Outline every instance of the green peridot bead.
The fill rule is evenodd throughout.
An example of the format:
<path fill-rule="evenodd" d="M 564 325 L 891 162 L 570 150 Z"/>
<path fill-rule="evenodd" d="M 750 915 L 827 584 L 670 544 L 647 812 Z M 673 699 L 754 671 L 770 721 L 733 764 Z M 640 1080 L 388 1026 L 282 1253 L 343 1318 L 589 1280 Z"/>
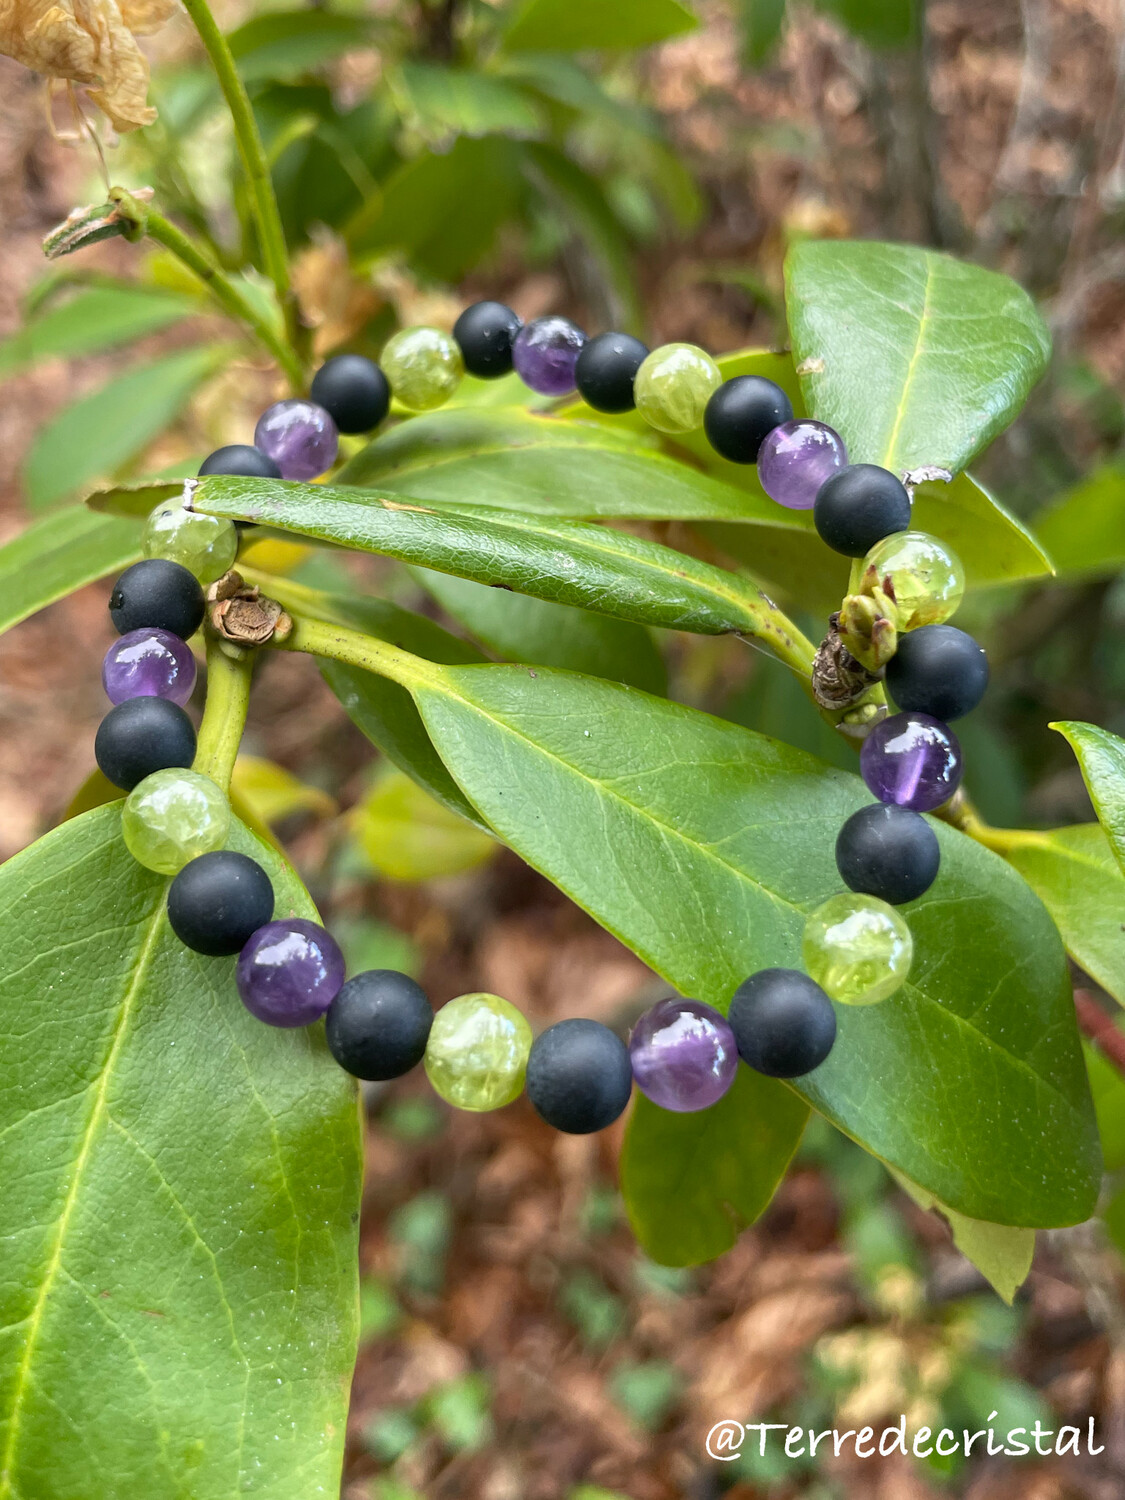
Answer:
<path fill-rule="evenodd" d="M 830 898 L 807 918 L 803 936 L 802 955 L 808 973 L 834 1001 L 853 1005 L 869 1005 L 888 998 L 904 984 L 911 967 L 913 948 L 911 932 L 903 918 L 893 907 L 874 897 L 849 892 Z"/>
<path fill-rule="evenodd" d="M 424 1055 L 425 1070 L 435 1091 L 450 1104 L 468 1111 L 482 1112 L 496 1109 L 516 1099 L 522 1090 L 533 1036 L 528 1022 L 510 1002 L 489 993 L 470 993 L 450 1001 L 436 1012 Z"/>
<path fill-rule="evenodd" d="M 223 791 L 209 778 L 191 770 L 169 769 L 154 772 L 138 784 L 125 801 L 121 825 L 126 846 L 140 864 L 158 873 L 173 875 L 198 856 L 223 848 L 229 831 L 231 807 Z"/>
<path fill-rule="evenodd" d="M 463 358 L 456 342 L 449 334 L 432 327 L 414 327 L 397 332 L 385 345 L 380 363 L 395 398 L 411 411 L 427 411 L 441 406 L 454 394 L 464 374 Z"/>
<path fill-rule="evenodd" d="M 958 557 L 937 538 L 923 532 L 910 530 L 892 534 L 876 545 L 865 557 L 862 584 L 865 591 L 878 586 L 892 599 L 896 607 L 895 623 L 899 631 L 912 630 L 924 625 L 943 623 L 954 613 L 961 601 L 965 586 L 964 572 Z"/>
<path fill-rule="evenodd" d="M 185 510 L 180 500 L 170 500 L 160 504 L 150 514 L 142 538 L 142 547 L 146 558 L 158 558 L 177 562 L 187 569 L 204 585 L 217 581 L 233 566 L 238 548 L 238 532 L 233 522 Z"/>
<path fill-rule="evenodd" d="M 650 425 L 665 433 L 683 433 L 701 428 L 707 403 L 723 381 L 716 362 L 702 348 L 686 343 L 672 343 L 653 350 L 642 362 L 634 380 L 634 394 L 637 408 Z"/>

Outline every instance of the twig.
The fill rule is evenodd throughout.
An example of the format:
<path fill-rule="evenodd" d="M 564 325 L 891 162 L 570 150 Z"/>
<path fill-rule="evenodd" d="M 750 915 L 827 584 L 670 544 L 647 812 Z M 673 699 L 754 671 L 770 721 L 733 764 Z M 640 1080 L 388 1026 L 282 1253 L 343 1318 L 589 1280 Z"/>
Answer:
<path fill-rule="evenodd" d="M 1106 1013 L 1087 990 L 1077 988 L 1074 992 L 1074 1003 L 1080 1029 L 1118 1073 L 1125 1077 L 1125 1037 L 1110 1015 Z"/>

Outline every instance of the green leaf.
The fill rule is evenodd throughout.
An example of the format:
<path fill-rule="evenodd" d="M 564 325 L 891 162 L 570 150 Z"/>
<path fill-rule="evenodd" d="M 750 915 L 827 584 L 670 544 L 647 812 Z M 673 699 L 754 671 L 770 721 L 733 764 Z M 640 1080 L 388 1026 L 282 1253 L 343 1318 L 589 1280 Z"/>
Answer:
<path fill-rule="evenodd" d="M 284 768 L 269 759 L 240 753 L 233 770 L 231 784 L 232 792 L 251 810 L 257 822 L 270 827 L 297 813 L 308 813 L 320 817 L 331 817 L 337 810 L 335 800 L 322 790 L 305 783 Z"/>
<path fill-rule="evenodd" d="M 628 684 L 661 696 L 666 690 L 665 664 L 649 633 L 641 626 L 622 621 L 424 569 L 413 569 L 414 576 L 448 613 L 485 646 L 504 659 L 578 671 Z"/>
<path fill-rule="evenodd" d="M 894 1173 L 896 1179 L 907 1194 L 923 1209 L 936 1211 L 947 1220 L 956 1246 L 982 1273 L 1005 1303 L 1011 1306 L 1017 1291 L 1029 1274 L 1034 1254 L 1036 1233 L 1034 1229 L 995 1224 L 969 1218 L 951 1209 L 899 1173 Z"/>
<path fill-rule="evenodd" d="M 680 990 L 725 1008 L 737 983 L 761 966 L 798 966 L 805 914 L 839 888 L 832 850 L 841 821 L 870 799 L 861 782 L 791 749 L 690 709 L 594 679 L 524 667 L 439 668 L 384 652 L 378 662 L 411 689 L 436 749 L 471 802 L 500 836 Z M 908 913 L 916 950 L 911 978 L 899 995 L 877 1007 L 838 1007 L 840 1041 L 828 1060 L 798 1090 L 837 1125 L 963 1215 L 1032 1228 L 1079 1221 L 1091 1211 L 1100 1170 L 1095 1124 L 1078 1039 L 1062 945 L 1041 904 L 1003 860 L 945 825 L 936 822 L 943 867 L 936 884 Z"/>
<path fill-rule="evenodd" d="M 607 423 L 578 421 L 511 408 L 489 409 L 474 407 L 447 410 L 412 419 L 383 433 L 347 463 L 335 477 L 337 483 L 457 503 L 487 501 L 488 505 L 578 519 L 596 518 L 747 520 L 785 524 L 780 508 L 761 493 L 745 494 L 659 451 L 653 439 Z"/>
<path fill-rule="evenodd" d="M 516 11 L 503 39 L 506 51 L 570 51 L 604 48 L 637 48 L 646 47 L 696 28 L 699 22 L 691 10 L 677 0 L 614 0 L 611 5 L 602 0 L 526 0 Z"/>
<path fill-rule="evenodd" d="M 6 1207 L 5 1270 L 0 1296 L 5 1358 L 0 1362 L 0 1465 L 11 1496 L 145 1495 L 150 1500 L 223 1500 L 256 1487 L 278 1500 L 337 1495 L 357 1329 L 357 1229 L 361 1175 L 355 1086 L 332 1062 L 319 1032 L 262 1027 L 238 1001 L 231 960 L 202 958 L 175 940 L 164 916 L 167 881 L 139 867 L 122 844 L 119 802 L 66 823 L 0 869 L 0 989 L 6 1014 L 0 1094 L 0 1186 Z M 316 916 L 308 897 L 276 853 L 236 826 L 230 844 L 262 861 L 276 886 L 278 911 Z"/>
<path fill-rule="evenodd" d="M 916 0 L 814 0 L 819 9 L 837 17 L 852 34 L 875 48 L 901 47 L 915 39 L 917 32 Z"/>
<path fill-rule="evenodd" d="M 621 1159 L 621 1184 L 632 1228 L 645 1253 L 662 1265 L 689 1266 L 715 1259 L 731 1248 L 744 1228 L 756 1220 L 769 1203 L 797 1147 L 809 1115 L 808 1107 L 783 1085 L 741 1066 L 731 1089 L 713 1108 L 696 1113 L 681 1114 L 665 1111 L 638 1093 L 630 1120 Z"/>
<path fill-rule="evenodd" d="M 448 151 L 422 153 L 398 169 L 384 184 L 382 196 L 371 198 L 344 231 L 352 250 L 371 258 L 390 251 L 403 252 L 416 270 L 440 280 L 457 281 L 488 251 L 501 224 L 513 213 L 520 191 L 519 146 L 501 135 L 459 137 Z"/>
<path fill-rule="evenodd" d="M 40 520 L 0 548 L 0 633 L 86 584 L 127 567 L 141 556 L 139 527 L 130 521 L 94 514 L 83 506 L 73 506 Z"/>
<path fill-rule="evenodd" d="M 1107 1172 L 1118 1172 L 1125 1168 L 1125 1078 L 1097 1046 L 1085 1041 L 1084 1051 L 1102 1146 L 1104 1162 Z M 1119 1016 L 1115 1023 L 1118 1031 L 1125 1035 L 1125 1029 Z"/>
<path fill-rule="evenodd" d="M 546 599 L 641 623 L 713 634 L 748 630 L 769 641 L 777 652 L 811 668 L 812 649 L 748 581 L 656 543 L 608 528 L 481 507 L 425 506 L 347 487 L 207 476 L 194 489 L 192 506 L 199 511 L 258 523 L 328 543 L 376 553 Z"/>
<path fill-rule="evenodd" d="M 27 501 L 33 510 L 42 511 L 90 481 L 116 472 L 139 453 L 180 413 L 197 387 L 230 357 L 230 346 L 211 346 L 175 352 L 116 377 L 94 393 L 82 398 L 53 418 L 40 430 L 25 462 L 23 477 Z"/>
<path fill-rule="evenodd" d="M 1036 532 L 1053 558 L 1060 577 L 1069 578 L 1114 574 L 1125 567 L 1125 466 L 1113 462 L 1096 469 L 1035 518 Z"/>
<path fill-rule="evenodd" d="M 474 137 L 495 133 L 517 137 L 536 136 L 544 124 L 538 109 L 518 86 L 503 79 L 465 69 L 445 67 L 434 63 L 410 61 L 402 63 L 401 76 L 407 104 L 424 133 L 431 138 L 450 134 Z"/>
<path fill-rule="evenodd" d="M 739 12 L 743 35 L 743 55 L 749 67 L 759 67 L 774 53 L 780 40 L 786 15 L 786 0 L 740 0 Z"/>
<path fill-rule="evenodd" d="M 1035 890 L 1049 910 L 1075 963 L 1125 1006 L 1125 878 L 1102 829 L 1096 824 L 1085 824 L 1039 833 L 1021 832 L 1012 836 L 1012 846 L 1006 850 L 1006 857 Z"/>
<path fill-rule="evenodd" d="M 1049 725 L 1064 736 L 1076 754 L 1096 814 L 1114 854 L 1125 873 L 1125 741 L 1098 726 L 1075 721 L 1057 721 Z"/>
<path fill-rule="evenodd" d="M 786 271 L 790 336 L 808 410 L 842 434 L 852 462 L 874 462 L 900 474 L 933 465 L 955 474 L 1016 415 L 1045 366 L 1051 348 L 1046 328 L 1030 297 L 1011 279 L 927 249 L 874 242 L 802 241 L 790 250 Z"/>
<path fill-rule="evenodd" d="M 347 52 L 370 46 L 373 29 L 371 21 L 363 15 L 350 15 L 322 9 L 303 9 L 262 13 L 252 17 L 229 34 L 227 40 L 241 75 L 247 83 L 267 79 L 285 79 L 304 75 Z"/>
<path fill-rule="evenodd" d="M 496 841 L 421 789 L 415 781 L 400 771 L 390 770 L 381 775 L 357 805 L 349 820 L 350 828 L 368 862 L 377 873 L 397 881 L 416 882 L 462 873 L 486 863 L 495 851 Z"/>
<path fill-rule="evenodd" d="M 125 285 L 91 285 L 64 301 L 56 301 L 30 319 L 19 331 L 0 345 L 0 378 L 5 378 L 40 360 L 53 357 L 70 358 L 124 344 L 166 327 L 199 309 L 191 301 L 149 288 Z"/>

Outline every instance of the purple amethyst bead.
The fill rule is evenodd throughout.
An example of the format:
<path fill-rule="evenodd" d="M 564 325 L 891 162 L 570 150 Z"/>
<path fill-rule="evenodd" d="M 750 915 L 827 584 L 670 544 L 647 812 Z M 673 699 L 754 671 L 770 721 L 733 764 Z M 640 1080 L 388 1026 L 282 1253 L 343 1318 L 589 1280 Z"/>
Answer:
<path fill-rule="evenodd" d="M 513 366 L 528 388 L 545 395 L 560 396 L 575 390 L 575 371 L 578 358 L 586 342 L 586 334 L 569 320 L 556 315 L 535 320 L 525 325 L 515 338 L 512 348 Z"/>
<path fill-rule="evenodd" d="M 336 457 L 338 446 L 338 430 L 331 416 L 320 406 L 307 400 L 293 398 L 276 402 L 262 414 L 255 429 L 254 446 L 277 464 L 283 479 L 305 481 L 316 478 L 330 468 Z"/>
<path fill-rule="evenodd" d="M 764 490 L 776 502 L 788 508 L 804 510 L 812 508 L 821 485 L 835 472 L 847 464 L 847 452 L 843 439 L 826 424 L 810 419 L 797 419 L 782 424 L 767 434 L 760 447 L 757 462 L 758 476 Z"/>
<path fill-rule="evenodd" d="M 306 1026 L 323 1016 L 345 982 L 345 962 L 339 947 L 329 933 L 316 923 L 298 918 L 271 921 L 256 931 L 242 949 L 237 964 L 236 979 L 240 996 L 247 1009 L 260 1020 L 277 1027 L 292 1028 Z"/>
<path fill-rule="evenodd" d="M 878 723 L 863 744 L 860 757 L 861 774 L 868 788 L 881 802 L 897 804 L 919 812 L 932 811 L 948 800 L 958 788 L 962 775 L 962 755 L 959 743 L 953 731 L 938 719 L 920 713 L 902 712 Z"/>
<path fill-rule="evenodd" d="M 197 668 L 194 654 L 182 639 L 168 631 L 153 626 L 126 632 L 110 646 L 103 661 L 102 680 L 107 696 L 114 705 L 133 698 L 152 696 L 166 699 L 182 707 L 190 698 L 195 684 Z"/>
<path fill-rule="evenodd" d="M 670 998 L 656 1003 L 639 1019 L 630 1039 L 629 1048 L 634 1076 L 641 1091 L 654 1103 L 673 1112 L 692 1112 L 712 1106 L 729 1090 L 738 1067 L 738 1054 L 733 1032 L 719 1010 L 693 999 Z"/>

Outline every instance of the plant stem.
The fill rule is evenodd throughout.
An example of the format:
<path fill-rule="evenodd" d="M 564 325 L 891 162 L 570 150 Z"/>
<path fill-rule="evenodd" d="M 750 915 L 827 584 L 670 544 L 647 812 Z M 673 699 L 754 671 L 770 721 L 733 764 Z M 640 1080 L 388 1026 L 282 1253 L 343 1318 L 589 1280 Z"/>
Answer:
<path fill-rule="evenodd" d="M 275 289 L 284 317 L 290 345 L 296 358 L 307 342 L 291 285 L 285 237 L 264 147 L 247 93 L 225 37 L 217 25 L 205 0 L 184 0 L 184 5 L 196 28 L 214 68 L 232 118 L 237 146 L 249 187 L 250 202 L 265 270 Z"/>
<path fill-rule="evenodd" d="M 225 790 L 229 790 L 231 778 L 247 716 L 253 661 L 253 652 L 207 637 L 207 696 L 198 739 L 193 769 L 209 777 Z"/>
<path fill-rule="evenodd" d="M 136 223 L 143 234 L 161 244 L 172 253 L 200 279 L 224 311 L 247 326 L 284 370 L 294 391 L 299 392 L 304 388 L 304 370 L 294 352 L 270 324 L 199 245 L 162 215 L 137 202 L 124 189 L 112 188 L 109 198 Z"/>
<path fill-rule="evenodd" d="M 443 668 L 390 644 L 347 627 L 301 616 L 292 616 L 293 629 L 285 639 L 271 641 L 271 645 L 279 649 L 302 652 L 352 665 L 387 678 L 410 690 L 424 684 L 438 685 Z"/>

